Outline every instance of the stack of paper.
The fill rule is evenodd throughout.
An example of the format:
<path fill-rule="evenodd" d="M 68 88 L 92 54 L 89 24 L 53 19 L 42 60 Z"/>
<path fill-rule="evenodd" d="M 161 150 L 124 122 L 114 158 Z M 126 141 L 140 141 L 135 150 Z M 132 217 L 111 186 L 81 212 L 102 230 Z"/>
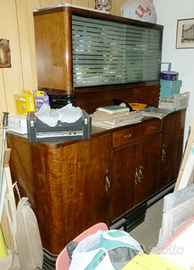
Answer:
<path fill-rule="evenodd" d="M 97 110 L 91 115 L 92 117 L 92 125 L 95 126 L 101 127 L 107 129 L 118 127 L 135 123 L 141 122 L 141 121 L 143 117 L 137 112 L 136 111 L 130 112 L 128 108 L 115 105 L 111 106 L 97 108 Z"/>
<path fill-rule="evenodd" d="M 155 117 L 161 119 L 168 115 L 168 114 L 173 112 L 174 110 L 175 109 L 171 109 L 157 108 L 146 108 L 139 111 L 139 114 L 140 112 L 142 116 Z"/>

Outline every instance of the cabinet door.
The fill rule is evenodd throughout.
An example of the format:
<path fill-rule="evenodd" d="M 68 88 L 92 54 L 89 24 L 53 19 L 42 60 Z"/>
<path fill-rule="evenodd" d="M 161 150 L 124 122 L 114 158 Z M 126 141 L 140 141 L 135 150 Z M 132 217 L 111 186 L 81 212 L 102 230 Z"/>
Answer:
<path fill-rule="evenodd" d="M 112 166 L 111 189 L 111 214 L 112 220 L 114 220 L 125 213 L 135 206 L 135 178 L 137 170 L 138 162 L 138 143 L 134 143 L 126 146 L 113 152 L 112 159 Z"/>
<path fill-rule="evenodd" d="M 29 143 L 24 137 L 9 133 L 8 136 L 8 145 L 11 149 L 12 153 L 10 161 L 13 182 L 17 181 L 21 196 L 28 197 L 38 221 L 43 247 L 53 254 L 58 254 L 64 247 L 69 242 L 86 229 L 98 222 L 103 221 L 109 224 L 110 215 L 109 211 L 110 207 L 109 198 L 110 194 L 109 173 L 109 166 L 111 146 L 110 134 L 93 138 L 89 140 L 51 143 Z"/>
<path fill-rule="evenodd" d="M 112 187 L 111 192 L 111 214 L 112 220 L 119 218 L 138 204 L 157 192 L 158 188 L 158 184 L 161 152 L 161 121 L 157 119 L 152 119 L 142 123 L 134 125 L 113 133 L 113 147 L 111 171 L 112 171 L 111 184 Z"/>
<path fill-rule="evenodd" d="M 184 129 L 185 123 L 185 110 L 180 110 L 166 116 L 163 120 L 163 130 L 162 147 L 161 166 L 160 181 L 159 188 L 161 189 L 172 182 L 177 178 L 180 166 L 182 156 L 183 146 Z"/>
<path fill-rule="evenodd" d="M 61 188 L 66 191 L 61 199 L 61 204 L 64 208 L 65 212 L 63 215 L 63 236 L 66 241 L 62 244 L 64 245 L 86 229 L 98 222 L 104 222 L 108 224 L 110 221 L 110 205 L 109 198 L 110 192 L 109 169 L 111 142 L 109 134 L 106 135 L 69 145 L 62 150 L 62 156 L 64 164 L 61 182 Z"/>
<path fill-rule="evenodd" d="M 154 134 L 146 139 L 139 143 L 139 155 L 138 176 L 138 181 L 136 185 L 136 196 L 135 200 L 136 204 L 140 203 L 147 199 L 153 195 L 158 191 L 158 187 L 160 170 L 161 145 L 162 136 L 160 131 L 159 133 L 158 133 Z"/>

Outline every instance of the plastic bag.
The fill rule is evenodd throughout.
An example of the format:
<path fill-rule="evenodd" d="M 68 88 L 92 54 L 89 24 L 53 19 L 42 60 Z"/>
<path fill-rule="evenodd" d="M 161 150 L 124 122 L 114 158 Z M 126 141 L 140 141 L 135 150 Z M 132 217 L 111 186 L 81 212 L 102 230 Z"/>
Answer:
<path fill-rule="evenodd" d="M 123 4 L 121 8 L 121 12 L 122 16 L 128 18 L 137 20 L 144 21 L 152 23 L 156 23 L 157 19 L 157 16 L 154 5 L 152 0 L 129 0 Z"/>
<path fill-rule="evenodd" d="M 124 231 L 113 230 L 103 231 L 99 230 L 94 234 L 89 236 L 81 241 L 77 246 L 74 251 L 72 255 L 72 259 L 69 270 L 85 270 L 83 269 L 89 270 L 93 269 L 104 270 L 104 269 L 109 270 L 121 269 L 135 256 L 140 252 L 144 252 L 139 244 L 139 243 L 126 232 Z"/>
<path fill-rule="evenodd" d="M 24 197 L 25 198 L 21 198 L 18 204 L 17 209 L 17 239 L 16 237 L 17 244 L 17 248 L 20 265 L 22 270 L 30 270 L 41 269 L 43 264 L 43 250 L 40 235 L 36 217 L 30 206 L 28 202 L 28 198 Z"/>

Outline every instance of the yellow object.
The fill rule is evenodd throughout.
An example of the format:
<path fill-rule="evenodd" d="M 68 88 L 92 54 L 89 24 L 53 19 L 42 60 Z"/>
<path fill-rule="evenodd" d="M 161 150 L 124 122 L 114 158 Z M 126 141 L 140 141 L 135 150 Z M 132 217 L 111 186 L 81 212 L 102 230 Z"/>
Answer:
<path fill-rule="evenodd" d="M 27 91 L 23 89 L 21 93 L 22 94 L 15 94 L 15 98 L 17 113 L 18 115 L 27 116 L 27 112 L 30 111 L 35 111 L 35 108 L 34 97 L 31 91 L 29 90 L 27 90 Z"/>
<path fill-rule="evenodd" d="M 1 228 L 0 226 L 0 257 L 6 257 L 7 255 L 7 251 L 4 240 Z"/>
<path fill-rule="evenodd" d="M 122 270 L 157 270 L 182 270 L 185 269 L 170 259 L 164 258 L 156 254 L 149 254 L 149 255 L 142 253 L 140 253 L 134 257 Z"/>
<path fill-rule="evenodd" d="M 44 96 L 44 91 L 41 91 L 37 90 L 36 92 L 36 96 Z"/>
<path fill-rule="evenodd" d="M 138 103 L 134 103 L 136 102 L 132 103 L 129 103 L 129 104 L 132 108 L 134 110 L 138 110 L 143 109 L 148 106 L 146 105 L 148 104 Z"/>

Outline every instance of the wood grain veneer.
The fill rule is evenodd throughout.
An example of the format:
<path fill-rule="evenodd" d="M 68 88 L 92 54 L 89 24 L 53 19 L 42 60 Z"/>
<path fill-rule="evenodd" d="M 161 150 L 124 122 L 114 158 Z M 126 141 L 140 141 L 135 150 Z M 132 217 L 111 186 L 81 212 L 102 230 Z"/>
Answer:
<path fill-rule="evenodd" d="M 109 175 L 110 149 L 111 145 L 110 134 L 103 135 L 97 138 L 93 138 L 90 140 L 65 142 L 61 143 L 29 143 L 27 138 L 12 133 L 8 133 L 7 139 L 11 152 L 10 166 L 13 182 L 17 181 L 21 195 L 28 197 L 38 221 L 43 247 L 50 252 L 54 254 L 58 254 L 68 242 L 87 228 L 100 221 L 102 221 L 108 224 L 110 222 L 109 203 L 110 192 L 105 190 L 106 179 Z"/>

